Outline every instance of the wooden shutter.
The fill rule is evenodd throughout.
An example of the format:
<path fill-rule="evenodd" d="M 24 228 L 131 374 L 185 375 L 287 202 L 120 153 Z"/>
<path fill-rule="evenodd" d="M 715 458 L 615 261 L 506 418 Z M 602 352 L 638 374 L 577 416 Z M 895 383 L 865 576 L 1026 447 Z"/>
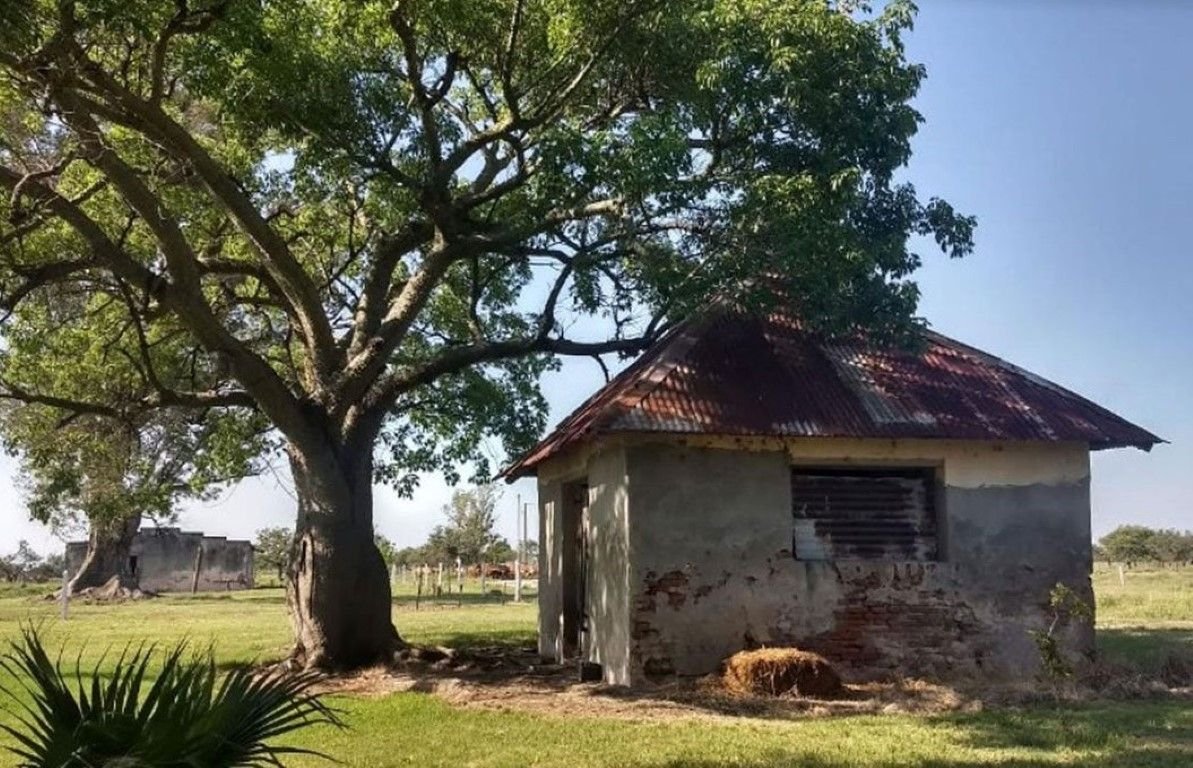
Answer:
<path fill-rule="evenodd" d="M 930 561 L 937 559 L 937 530 L 934 503 L 934 475 L 931 469 L 898 470 L 793 468 L 792 489 L 794 521 L 793 552 L 798 560 L 830 560 L 865 559 Z"/>

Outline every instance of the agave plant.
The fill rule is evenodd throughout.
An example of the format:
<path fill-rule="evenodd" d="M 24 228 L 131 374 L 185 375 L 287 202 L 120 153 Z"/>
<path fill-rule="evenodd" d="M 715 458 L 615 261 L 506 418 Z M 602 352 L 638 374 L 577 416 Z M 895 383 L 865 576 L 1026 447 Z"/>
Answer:
<path fill-rule="evenodd" d="M 281 766 L 280 757 L 292 754 L 320 754 L 310 750 L 273 745 L 272 740 L 306 726 L 319 723 L 343 726 L 335 714 L 310 691 L 316 677 L 310 673 L 258 675 L 240 667 L 219 676 L 211 654 L 192 654 L 183 643 L 161 653 L 153 645 L 125 649 L 111 671 L 99 672 L 103 659 L 87 674 L 78 661 L 73 674 L 64 674 L 60 660 L 51 660 L 34 628 L 24 628 L 0 664 L 24 688 L 24 697 L 4 689 L 20 725 L 0 725 L 17 743 L 7 749 L 17 755 L 23 768 L 221 768 L 228 766 Z"/>

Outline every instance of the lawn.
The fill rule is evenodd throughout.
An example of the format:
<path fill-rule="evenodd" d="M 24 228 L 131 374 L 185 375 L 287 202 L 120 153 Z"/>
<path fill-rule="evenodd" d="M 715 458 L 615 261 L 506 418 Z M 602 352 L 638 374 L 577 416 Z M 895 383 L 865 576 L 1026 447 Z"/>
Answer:
<path fill-rule="evenodd" d="M 643 722 L 574 718 L 457 708 L 429 694 L 401 693 L 377 697 L 335 697 L 334 704 L 344 713 L 349 729 L 314 728 L 298 737 L 296 742 L 323 750 L 350 766 L 799 766 L 1002 766 L 1187 766 L 1193 764 L 1193 708 L 1188 701 L 1154 700 L 947 714 L 819 717 L 780 721 L 756 719 Z M 185 637 L 200 645 L 213 644 L 221 664 L 268 660 L 283 656 L 290 638 L 281 590 L 263 589 L 229 595 L 161 598 L 146 602 L 100 607 L 75 605 L 66 624 L 57 619 L 55 605 L 31 598 L 30 589 L 0 592 L 0 638 L 12 636 L 20 621 L 42 621 L 51 646 L 66 645 L 69 658 L 96 659 L 107 648 L 147 638 L 165 644 Z M 1117 572 L 1099 572 L 1095 579 L 1099 597 L 1100 642 L 1108 656 L 1152 662 L 1174 647 L 1193 649 L 1193 570 L 1128 573 L 1126 586 L 1119 586 Z M 395 604 L 395 620 L 402 632 L 414 642 L 456 645 L 522 644 L 533 640 L 534 606 L 464 599 L 462 608 L 446 598 L 415 611 L 407 593 Z M 301 760 L 294 765 L 328 765 L 316 760 Z"/>
<path fill-rule="evenodd" d="M 1099 566 L 1094 573 L 1100 650 L 1110 659 L 1127 661 L 1146 669 L 1155 668 L 1172 652 L 1193 653 L 1193 568 L 1142 568 L 1125 571 L 1121 582 L 1117 569 Z"/>

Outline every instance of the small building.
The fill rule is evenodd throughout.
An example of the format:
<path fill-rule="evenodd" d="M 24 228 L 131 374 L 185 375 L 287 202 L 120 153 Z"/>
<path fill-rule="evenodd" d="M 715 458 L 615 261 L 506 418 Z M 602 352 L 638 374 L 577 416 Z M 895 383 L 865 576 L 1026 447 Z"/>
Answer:
<path fill-rule="evenodd" d="M 139 530 L 130 547 L 128 572 L 136 577 L 140 588 L 152 592 L 220 591 L 251 589 L 254 585 L 254 554 L 251 542 L 184 531 L 174 527 L 153 527 Z M 86 554 L 87 542 L 69 542 L 66 547 L 66 566 L 71 574 L 77 572 Z"/>
<path fill-rule="evenodd" d="M 725 313 L 683 325 L 668 335 L 564 420 L 553 433 L 504 472 L 506 478 L 537 475 L 540 513 L 539 649 L 545 658 L 596 663 L 609 684 L 714 672 L 724 658 L 747 647 L 792 645 L 820 652 L 857 677 L 887 674 L 1025 676 L 1038 670 L 1039 654 L 1030 632 L 1048 627 L 1050 590 L 1060 582 L 1091 603 L 1090 451 L 1131 446 L 1147 450 L 1162 440 L 1072 392 L 972 347 L 928 331 L 916 350 L 876 348 L 861 342 L 821 342 L 782 313 L 763 318 Z M 1070 622 L 1060 639 L 1068 653 L 1093 653 L 1093 629 L 1087 622 Z"/>

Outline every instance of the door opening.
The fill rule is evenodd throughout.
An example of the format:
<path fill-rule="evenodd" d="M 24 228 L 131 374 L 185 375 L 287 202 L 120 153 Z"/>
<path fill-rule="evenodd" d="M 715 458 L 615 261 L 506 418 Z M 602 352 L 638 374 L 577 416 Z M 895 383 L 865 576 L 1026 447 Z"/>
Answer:
<path fill-rule="evenodd" d="M 586 598 L 588 575 L 587 509 L 588 505 L 588 484 L 581 481 L 565 485 L 563 525 L 564 539 L 563 562 L 563 613 L 562 618 L 563 654 L 565 658 L 577 658 L 582 651 L 581 634 L 587 629 Z"/>

